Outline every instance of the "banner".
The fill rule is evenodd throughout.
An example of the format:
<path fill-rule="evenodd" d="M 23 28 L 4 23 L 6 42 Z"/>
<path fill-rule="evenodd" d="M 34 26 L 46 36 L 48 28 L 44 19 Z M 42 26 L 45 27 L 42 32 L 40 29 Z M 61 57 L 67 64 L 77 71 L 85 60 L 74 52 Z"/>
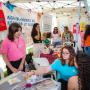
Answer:
<path fill-rule="evenodd" d="M 85 24 L 86 26 L 85 22 L 80 22 L 80 31 L 84 31 L 85 29 Z"/>
<path fill-rule="evenodd" d="M 51 32 L 52 28 L 52 15 L 46 14 L 48 15 L 44 15 L 42 19 L 43 31 L 44 32 Z"/>
<path fill-rule="evenodd" d="M 0 10 L 0 31 L 6 30 L 7 28 L 5 19 L 4 15 L 3 10 Z"/>
<path fill-rule="evenodd" d="M 31 32 L 33 24 L 35 23 L 37 19 L 36 20 L 37 16 L 37 13 L 33 11 L 30 12 L 30 11 L 17 7 L 16 6 L 12 12 L 4 5 L 3 6 L 3 10 L 4 12 L 7 25 L 7 28 L 11 23 L 15 22 L 19 23 L 22 27 L 22 32 L 27 44 L 28 47 L 32 42 L 31 33 Z"/>
<path fill-rule="evenodd" d="M 73 27 L 73 33 L 76 33 L 76 24 L 74 24 Z M 79 29 L 78 34 L 80 31 L 80 26 Z"/>

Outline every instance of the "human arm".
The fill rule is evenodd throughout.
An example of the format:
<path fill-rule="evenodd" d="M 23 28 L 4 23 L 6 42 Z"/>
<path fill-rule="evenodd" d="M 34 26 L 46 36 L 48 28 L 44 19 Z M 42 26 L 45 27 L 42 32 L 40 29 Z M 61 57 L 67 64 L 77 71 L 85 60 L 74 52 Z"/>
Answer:
<path fill-rule="evenodd" d="M 60 67 L 60 62 L 61 64 L 60 60 L 56 59 L 50 66 L 46 67 L 40 67 L 39 69 L 31 71 L 26 73 L 25 76 L 27 78 L 33 75 L 41 75 L 51 72 L 49 71 L 54 71 L 59 69 Z"/>
<path fill-rule="evenodd" d="M 23 56 L 20 64 L 18 69 L 19 71 L 23 70 L 24 65 L 25 67 L 25 63 L 26 59 L 25 61 L 26 55 L 26 44 L 24 39 L 22 38 L 23 43 L 21 49 L 22 47 L 21 52 L 23 52 Z"/>
<path fill-rule="evenodd" d="M 23 57 L 18 69 L 20 71 L 22 71 L 25 63 L 25 56 Z"/>
<path fill-rule="evenodd" d="M 39 30 L 37 34 L 34 38 L 38 40 L 41 38 L 40 31 Z"/>
<path fill-rule="evenodd" d="M 11 65 L 8 59 L 6 54 L 2 54 L 3 58 L 4 61 L 11 71 L 14 73 L 18 72 L 18 70 Z"/>
<path fill-rule="evenodd" d="M 51 72 L 49 71 L 53 71 L 52 70 L 50 66 L 46 67 L 41 67 L 36 70 L 31 70 L 31 71 L 26 73 L 25 76 L 25 78 L 27 78 L 33 75 L 41 75 Z"/>
<path fill-rule="evenodd" d="M 79 68 L 78 67 L 77 62 L 76 63 L 76 58 L 74 58 L 74 63 L 75 67 Z"/>

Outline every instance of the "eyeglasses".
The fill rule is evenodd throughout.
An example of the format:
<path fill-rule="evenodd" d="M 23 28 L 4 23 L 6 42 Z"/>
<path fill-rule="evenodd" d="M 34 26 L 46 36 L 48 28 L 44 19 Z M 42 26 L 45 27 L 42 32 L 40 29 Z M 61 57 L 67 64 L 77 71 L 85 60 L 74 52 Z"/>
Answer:
<path fill-rule="evenodd" d="M 63 55 L 69 55 L 71 53 L 68 53 L 62 52 Z"/>

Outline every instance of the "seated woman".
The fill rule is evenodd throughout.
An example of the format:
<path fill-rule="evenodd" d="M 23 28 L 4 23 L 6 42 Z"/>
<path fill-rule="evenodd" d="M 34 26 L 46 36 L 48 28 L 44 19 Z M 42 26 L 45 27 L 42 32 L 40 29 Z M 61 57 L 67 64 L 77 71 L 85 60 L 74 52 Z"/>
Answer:
<path fill-rule="evenodd" d="M 69 42 L 73 43 L 74 42 L 74 38 L 73 33 L 69 30 L 68 26 L 65 26 L 64 28 L 64 32 L 62 34 L 62 42 L 63 44 Z"/>
<path fill-rule="evenodd" d="M 55 48 L 57 45 L 61 45 L 62 43 L 61 38 L 61 34 L 59 30 L 58 31 L 58 27 L 54 27 L 54 29 L 52 35 L 52 43 L 54 46 Z"/>
<path fill-rule="evenodd" d="M 40 75 L 45 74 L 51 71 L 56 71 L 60 74 L 61 78 L 60 83 L 61 81 L 61 90 L 67 90 L 67 87 L 68 79 L 73 76 L 77 76 L 78 72 L 76 65 L 75 58 L 76 54 L 75 56 L 75 52 L 72 46 L 64 46 L 61 50 L 61 58 L 57 59 L 49 66 L 40 68 L 36 70 L 33 70 L 29 72 L 27 72 L 25 76 L 26 78 L 31 76 L 34 75 Z"/>

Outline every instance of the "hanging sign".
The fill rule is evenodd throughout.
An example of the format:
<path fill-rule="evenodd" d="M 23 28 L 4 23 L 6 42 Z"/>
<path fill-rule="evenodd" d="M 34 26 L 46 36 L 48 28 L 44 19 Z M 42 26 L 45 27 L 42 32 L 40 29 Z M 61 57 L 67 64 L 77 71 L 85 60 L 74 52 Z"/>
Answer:
<path fill-rule="evenodd" d="M 6 30 L 7 28 L 5 19 L 4 15 L 3 10 L 0 10 L 0 31 Z"/>

